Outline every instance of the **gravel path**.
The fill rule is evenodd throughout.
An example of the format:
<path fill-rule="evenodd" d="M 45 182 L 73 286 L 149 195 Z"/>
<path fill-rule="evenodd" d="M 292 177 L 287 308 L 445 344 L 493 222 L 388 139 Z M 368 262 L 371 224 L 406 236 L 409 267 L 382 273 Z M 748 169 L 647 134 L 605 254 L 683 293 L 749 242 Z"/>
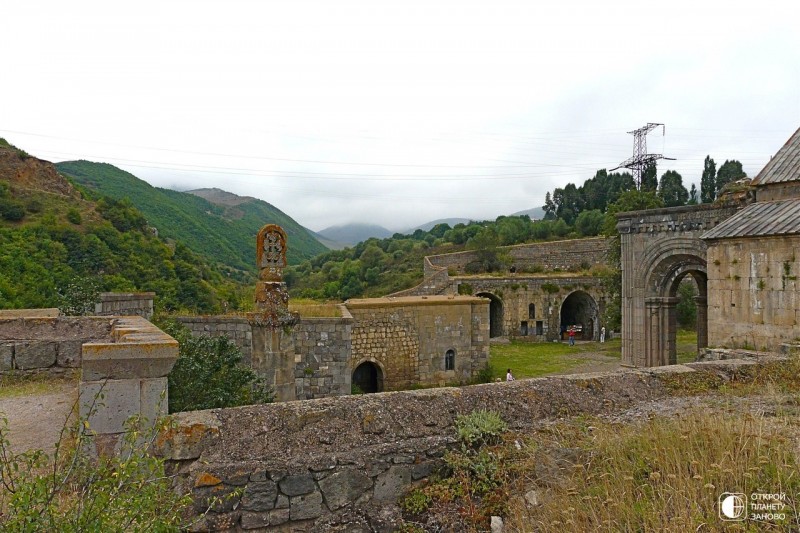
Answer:
<path fill-rule="evenodd" d="M 39 449 L 51 451 L 58 438 L 68 416 L 74 418 L 72 414 L 78 397 L 77 384 L 73 383 L 54 383 L 49 393 L 26 396 L 18 396 L 7 398 L 0 398 L 0 417 L 5 417 L 8 421 L 9 432 L 8 437 L 11 447 L 17 453 L 30 450 Z"/>

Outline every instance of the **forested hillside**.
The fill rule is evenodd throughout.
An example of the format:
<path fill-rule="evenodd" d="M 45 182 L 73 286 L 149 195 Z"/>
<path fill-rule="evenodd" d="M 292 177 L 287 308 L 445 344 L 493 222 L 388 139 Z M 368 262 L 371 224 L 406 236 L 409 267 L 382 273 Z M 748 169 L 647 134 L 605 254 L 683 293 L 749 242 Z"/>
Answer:
<path fill-rule="evenodd" d="M 0 308 L 29 308 L 87 304 L 97 291 L 153 291 L 157 293 L 156 305 L 161 309 L 208 313 L 221 311 L 224 301 L 234 308 L 247 299 L 247 292 L 181 243 L 166 244 L 154 235 L 143 214 L 128 202 L 100 196 L 73 186 L 51 163 L 34 158 L 0 139 Z"/>
<path fill-rule="evenodd" d="M 287 233 L 289 244 L 287 258 L 290 264 L 297 264 L 328 249 L 311 236 L 306 230 L 290 217 L 270 204 L 253 198 L 245 198 L 226 193 L 240 201 L 230 202 L 230 198 L 217 202 L 211 196 L 211 201 L 201 195 L 154 187 L 133 175 L 109 164 L 84 161 L 59 162 L 56 166 L 60 171 L 82 185 L 117 200 L 127 199 L 144 214 L 150 226 L 157 228 L 159 236 L 181 242 L 210 261 L 252 274 L 256 271 L 255 258 L 255 235 L 264 224 L 271 223 L 280 225 Z"/>

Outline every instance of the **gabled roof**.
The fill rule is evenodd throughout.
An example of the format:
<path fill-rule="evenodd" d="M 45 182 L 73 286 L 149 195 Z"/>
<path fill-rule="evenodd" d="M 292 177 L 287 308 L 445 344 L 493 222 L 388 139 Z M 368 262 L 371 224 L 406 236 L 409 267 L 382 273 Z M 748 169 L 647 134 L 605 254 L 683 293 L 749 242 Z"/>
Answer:
<path fill-rule="evenodd" d="M 701 235 L 701 239 L 712 239 L 759 236 L 800 234 L 800 198 L 795 199 L 765 202 L 758 202 L 751 204 L 723 222 Z"/>
<path fill-rule="evenodd" d="M 772 158 L 751 183 L 754 187 L 755 186 L 794 181 L 800 181 L 800 129 L 798 129 Z"/>

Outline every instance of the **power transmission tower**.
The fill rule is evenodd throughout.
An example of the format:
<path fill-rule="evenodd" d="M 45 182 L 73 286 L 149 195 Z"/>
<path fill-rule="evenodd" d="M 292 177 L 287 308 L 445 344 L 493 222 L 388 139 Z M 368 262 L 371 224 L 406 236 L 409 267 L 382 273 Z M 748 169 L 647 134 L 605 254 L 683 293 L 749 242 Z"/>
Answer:
<path fill-rule="evenodd" d="M 624 161 L 617 167 L 610 171 L 626 168 L 633 170 L 633 175 L 637 189 L 641 188 L 641 179 L 643 174 L 647 167 L 659 159 L 675 160 L 675 158 L 666 157 L 661 154 L 648 154 L 646 144 L 647 134 L 658 126 L 662 126 L 662 136 L 665 131 L 665 125 L 660 123 L 648 123 L 647 125 L 638 129 L 626 133 L 634 135 L 633 153 L 632 157 Z"/>

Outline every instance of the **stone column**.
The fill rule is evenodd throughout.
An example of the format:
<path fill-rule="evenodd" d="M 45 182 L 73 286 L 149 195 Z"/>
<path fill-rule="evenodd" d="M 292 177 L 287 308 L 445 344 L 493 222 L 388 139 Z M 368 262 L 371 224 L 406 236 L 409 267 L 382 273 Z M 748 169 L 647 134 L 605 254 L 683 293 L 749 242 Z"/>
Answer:
<path fill-rule="evenodd" d="M 697 340 L 698 354 L 704 348 L 708 347 L 708 318 L 707 297 L 698 296 L 694 298 L 696 306 L 696 318 Z"/>
<path fill-rule="evenodd" d="M 680 299 L 672 297 L 649 297 L 645 299 L 647 315 L 645 366 L 652 367 L 677 363 L 676 340 L 677 328 L 676 305 Z"/>
<path fill-rule="evenodd" d="M 292 329 L 299 317 L 288 310 L 289 295 L 282 277 L 282 271 L 286 264 L 286 234 L 278 225 L 269 224 L 262 227 L 257 236 L 257 264 L 260 270 L 255 292 L 255 303 L 256 311 L 247 315 L 252 329 L 252 368 L 273 387 L 276 401 L 288 401 L 296 399 L 296 393 L 294 373 L 295 361 L 294 339 Z"/>

